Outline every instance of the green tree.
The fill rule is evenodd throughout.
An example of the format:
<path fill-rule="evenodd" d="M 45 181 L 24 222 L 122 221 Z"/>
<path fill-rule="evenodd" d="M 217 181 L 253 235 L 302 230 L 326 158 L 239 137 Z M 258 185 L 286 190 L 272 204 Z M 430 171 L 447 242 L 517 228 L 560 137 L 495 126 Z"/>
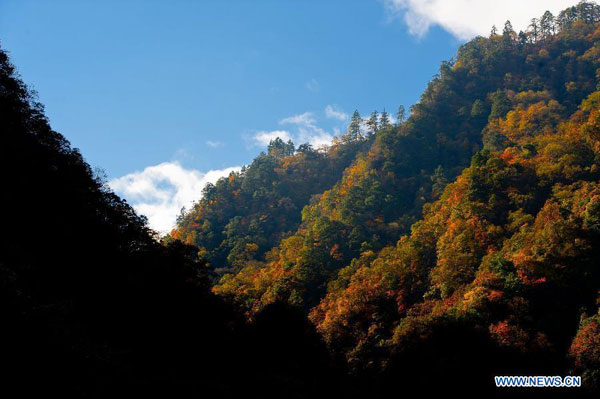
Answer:
<path fill-rule="evenodd" d="M 404 122 L 405 118 L 405 107 L 402 105 L 401 104 L 398 108 L 397 113 L 397 123 L 400 124 Z"/>
<path fill-rule="evenodd" d="M 532 42 L 534 43 L 538 41 L 540 37 L 540 33 L 539 20 L 536 18 L 532 18 L 530 22 L 529 29 L 530 37 Z"/>
<path fill-rule="evenodd" d="M 371 134 L 375 134 L 377 131 L 379 127 L 378 122 L 378 113 L 375 109 L 371 114 L 369 118 L 366 122 L 367 127 L 370 129 Z"/>
<path fill-rule="evenodd" d="M 362 119 L 359 114 L 358 110 L 355 110 L 351 118 L 350 123 L 347 130 L 347 134 L 343 136 L 343 141 L 354 141 L 358 140 L 361 136 L 361 127 Z"/>
<path fill-rule="evenodd" d="M 380 129 L 386 129 L 391 126 L 390 121 L 388 114 L 384 107 L 384 109 L 381 114 L 380 119 Z"/>
<path fill-rule="evenodd" d="M 432 198 L 436 198 L 440 196 L 443 191 L 448 183 L 448 181 L 445 175 L 443 167 L 439 164 L 431 176 L 432 188 L 431 193 L 432 191 Z"/>
<path fill-rule="evenodd" d="M 515 33 L 511 22 L 509 21 L 511 20 L 507 20 L 504 25 L 503 31 L 503 35 L 506 36 L 511 36 Z"/>
<path fill-rule="evenodd" d="M 553 15 L 550 11 L 546 11 L 541 18 L 539 22 L 540 29 L 540 33 L 541 37 L 545 38 L 555 34 L 555 19 Z"/>
<path fill-rule="evenodd" d="M 271 140 L 267 148 L 268 155 L 278 158 L 286 157 L 294 154 L 295 150 L 295 146 L 291 140 L 285 142 L 280 138 L 278 137 L 273 140 Z"/>
<path fill-rule="evenodd" d="M 297 150 L 299 153 L 308 154 L 312 153 L 315 151 L 310 143 L 304 143 L 299 146 Z"/>

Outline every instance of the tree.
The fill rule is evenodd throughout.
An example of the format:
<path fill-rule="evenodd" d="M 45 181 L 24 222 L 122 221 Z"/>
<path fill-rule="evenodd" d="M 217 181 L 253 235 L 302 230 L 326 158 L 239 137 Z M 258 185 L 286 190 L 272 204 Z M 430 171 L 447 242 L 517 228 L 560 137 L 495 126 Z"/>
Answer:
<path fill-rule="evenodd" d="M 522 31 L 520 31 L 518 35 L 518 42 L 520 47 L 524 46 L 528 41 L 528 37 L 526 33 Z"/>
<path fill-rule="evenodd" d="M 492 103 L 491 107 L 491 111 L 489 115 L 489 119 L 496 119 L 502 117 L 510 110 L 511 106 L 510 100 L 507 97 L 505 91 L 498 90 L 488 95 Z"/>
<path fill-rule="evenodd" d="M 295 150 L 295 146 L 291 140 L 285 142 L 280 138 L 278 137 L 273 140 L 271 140 L 267 148 L 268 155 L 278 158 L 289 156 L 294 154 Z"/>
<path fill-rule="evenodd" d="M 314 152 L 314 150 L 311 144 L 309 143 L 304 143 L 299 146 L 297 150 L 300 153 L 306 154 Z"/>
<path fill-rule="evenodd" d="M 370 130 L 372 134 L 376 133 L 379 127 L 378 124 L 378 113 L 375 109 L 371 114 L 369 119 L 367 120 L 366 124 Z"/>
<path fill-rule="evenodd" d="M 390 121 L 388 114 L 385 110 L 385 107 L 381 114 L 380 119 L 380 129 L 385 129 L 391 126 Z"/>
<path fill-rule="evenodd" d="M 578 20 L 580 20 L 588 24 L 594 23 L 599 21 L 599 6 L 594 3 L 586 1 L 581 1 L 576 7 Z"/>
<path fill-rule="evenodd" d="M 404 122 L 405 118 L 405 107 L 402 105 L 401 104 L 398 108 L 397 115 L 397 123 L 400 124 Z"/>
<path fill-rule="evenodd" d="M 561 31 L 565 29 L 575 21 L 576 8 L 575 7 L 571 7 L 560 12 L 558 16 L 556 22 Z"/>
<path fill-rule="evenodd" d="M 511 22 L 509 21 L 511 20 L 507 20 L 505 23 L 503 30 L 503 35 L 507 36 L 511 36 L 514 32 L 514 30 Z"/>
<path fill-rule="evenodd" d="M 529 27 L 529 29 L 531 40 L 534 43 L 538 41 L 540 34 L 539 22 L 537 18 L 532 18 Z"/>
<path fill-rule="evenodd" d="M 431 177 L 432 184 L 432 188 L 431 193 L 434 199 L 439 197 L 448 183 L 448 181 L 445 175 L 443 167 L 440 165 L 438 165 Z"/>
<path fill-rule="evenodd" d="M 355 110 L 351 118 L 351 120 L 347 130 L 347 134 L 342 137 L 343 141 L 354 141 L 358 140 L 361 136 L 361 127 L 362 119 L 359 114 L 358 110 Z"/>
<path fill-rule="evenodd" d="M 295 148 L 294 144 L 291 139 L 288 139 L 287 143 L 285 145 L 285 156 L 289 156 L 294 154 L 295 150 Z"/>
<path fill-rule="evenodd" d="M 505 44 L 509 44 L 513 42 L 516 38 L 517 36 L 510 21 L 511 20 L 507 20 L 504 25 L 502 36 L 502 39 Z"/>
<path fill-rule="evenodd" d="M 182 206 L 178 215 L 176 218 L 176 224 L 182 223 L 184 219 L 186 214 L 186 210 L 185 206 Z"/>
<path fill-rule="evenodd" d="M 550 11 L 546 11 L 541 18 L 539 22 L 540 30 L 540 34 L 542 38 L 547 38 L 545 37 L 552 36 L 555 32 L 555 20 L 553 15 Z"/>

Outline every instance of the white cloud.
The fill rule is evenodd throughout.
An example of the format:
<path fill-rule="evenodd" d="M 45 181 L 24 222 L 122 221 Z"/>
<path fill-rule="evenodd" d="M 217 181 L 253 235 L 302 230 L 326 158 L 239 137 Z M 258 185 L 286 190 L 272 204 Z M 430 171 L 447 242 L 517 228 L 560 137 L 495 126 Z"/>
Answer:
<path fill-rule="evenodd" d="M 311 112 L 306 112 L 305 113 L 288 117 L 280 120 L 280 124 L 284 125 L 289 124 L 295 125 L 297 130 L 294 141 L 299 144 L 302 143 L 309 143 L 316 147 L 320 147 L 324 145 L 330 145 L 333 138 L 333 136 L 320 127 L 316 125 L 316 120 Z"/>
<path fill-rule="evenodd" d="M 162 234 L 168 233 L 174 226 L 176 218 L 183 206 L 188 207 L 194 202 L 201 198 L 202 189 L 209 182 L 213 183 L 221 177 L 228 176 L 231 172 L 240 170 L 240 167 L 232 167 L 220 170 L 212 170 L 205 173 L 192 169 L 186 169 L 177 162 L 165 162 L 157 165 L 147 167 L 142 171 L 135 172 L 108 181 L 109 187 L 128 201 L 138 213 L 147 216 L 150 227 Z"/>
<path fill-rule="evenodd" d="M 313 125 L 316 121 L 313 116 L 314 115 L 310 112 L 306 112 L 298 115 L 294 115 L 283 119 L 278 122 L 283 125 L 284 124 L 291 124 L 302 125 L 306 126 Z"/>
<path fill-rule="evenodd" d="M 273 131 L 261 131 L 253 135 L 252 139 L 254 140 L 255 144 L 261 146 L 266 147 L 270 142 L 278 137 L 284 141 L 287 141 L 293 138 L 288 131 L 282 130 L 275 130 Z"/>
<path fill-rule="evenodd" d="M 225 143 L 218 141 L 207 140 L 205 143 L 206 143 L 206 145 L 212 148 L 216 148 L 221 147 L 225 145 Z"/>
<path fill-rule="evenodd" d="M 348 114 L 344 113 L 338 106 L 334 105 L 327 105 L 325 109 L 325 113 L 327 118 L 336 119 L 340 121 L 344 121 L 348 119 Z"/>
<path fill-rule="evenodd" d="M 478 35 L 488 35 L 494 24 L 500 32 L 506 20 L 510 20 L 515 31 L 525 30 L 529 24 L 532 18 L 539 18 L 547 9 L 556 15 L 562 10 L 579 2 L 579 0 L 384 0 L 385 8 L 394 16 L 402 16 L 408 27 L 410 33 L 419 37 L 424 35 L 434 25 L 440 26 L 461 40 L 467 40 Z"/>
<path fill-rule="evenodd" d="M 282 119 L 279 122 L 280 125 L 291 125 L 293 129 L 285 130 L 259 131 L 251 136 L 251 141 L 254 146 L 265 147 L 273 140 L 278 137 L 285 141 L 291 140 L 296 144 L 309 143 L 315 147 L 320 147 L 326 145 L 330 145 L 333 139 L 333 135 L 329 133 L 317 125 L 316 117 L 310 112 L 303 112 L 305 113 L 290 116 Z"/>
<path fill-rule="evenodd" d="M 333 139 L 333 135 L 330 134 L 321 129 L 317 131 L 312 131 L 301 129 L 296 142 L 299 144 L 304 143 L 310 143 L 312 146 L 317 148 L 330 145 Z"/>

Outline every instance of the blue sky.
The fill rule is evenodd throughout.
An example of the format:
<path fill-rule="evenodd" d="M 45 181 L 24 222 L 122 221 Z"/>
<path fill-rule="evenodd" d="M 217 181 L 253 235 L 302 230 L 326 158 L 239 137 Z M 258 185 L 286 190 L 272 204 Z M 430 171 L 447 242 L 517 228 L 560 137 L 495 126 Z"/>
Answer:
<path fill-rule="evenodd" d="M 470 7 L 467 0 L 264 1 L 54 1 L 0 0 L 0 39 L 26 83 L 37 90 L 53 128 L 66 136 L 80 150 L 91 165 L 104 168 L 115 190 L 126 197 L 139 211 L 148 215 L 152 226 L 164 232 L 171 226 L 175 211 L 198 196 L 203 184 L 253 160 L 271 136 L 291 137 L 298 144 L 307 140 L 319 145 L 346 128 L 345 116 L 357 108 L 364 117 L 374 109 L 394 112 L 401 103 L 407 107 L 416 102 L 442 60 L 451 59 L 460 44 L 476 34 L 490 31 L 490 13 L 498 25 L 510 14 L 512 20 L 540 15 L 546 7 L 555 12 L 576 1 L 534 1 L 526 11 L 520 2 L 478 1 L 492 9 Z M 456 12 L 474 9 L 472 14 Z"/>

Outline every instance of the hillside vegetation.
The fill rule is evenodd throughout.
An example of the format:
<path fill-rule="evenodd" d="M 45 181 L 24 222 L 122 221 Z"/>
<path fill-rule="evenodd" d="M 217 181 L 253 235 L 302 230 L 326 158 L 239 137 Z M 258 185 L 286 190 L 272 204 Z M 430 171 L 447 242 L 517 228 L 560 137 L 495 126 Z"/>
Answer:
<path fill-rule="evenodd" d="M 283 302 L 304 309 L 333 352 L 341 356 L 355 372 L 404 373 L 417 378 L 424 367 L 440 373 L 452 367 L 488 376 L 536 369 L 536 374 L 582 372 L 588 384 L 598 384 L 598 290 L 600 286 L 598 263 L 599 154 L 600 7 L 585 1 L 554 16 L 548 12 L 533 21 L 529 31 L 516 34 L 508 21 L 500 34 L 494 29 L 488 38 L 478 37 L 460 47 L 455 60 L 443 63 L 405 122 L 378 129 L 368 151 L 358 153 L 339 181 L 316 197 L 302 211 L 302 221 L 297 230 L 266 253 L 265 259 L 246 262 L 240 271 L 224 275 L 212 290 L 244 310 L 250 318 L 269 304 Z"/>
<path fill-rule="evenodd" d="M 246 265 L 256 260 L 263 260 L 266 252 L 298 228 L 301 220 L 300 212 L 309 202 L 310 198 L 330 187 L 341 177 L 343 171 L 352 161 L 358 152 L 368 147 L 373 138 L 358 136 L 348 137 L 330 147 L 316 150 L 306 143 L 296 149 L 293 143 L 276 139 L 271 142 L 266 153 L 262 154 L 240 172 L 230 174 L 228 178 L 219 180 L 215 185 L 209 184 L 205 187 L 202 197 L 189 211 L 183 213 L 170 237 L 198 247 L 200 256 L 205 259 L 218 275 L 228 272 L 237 272 Z"/>

